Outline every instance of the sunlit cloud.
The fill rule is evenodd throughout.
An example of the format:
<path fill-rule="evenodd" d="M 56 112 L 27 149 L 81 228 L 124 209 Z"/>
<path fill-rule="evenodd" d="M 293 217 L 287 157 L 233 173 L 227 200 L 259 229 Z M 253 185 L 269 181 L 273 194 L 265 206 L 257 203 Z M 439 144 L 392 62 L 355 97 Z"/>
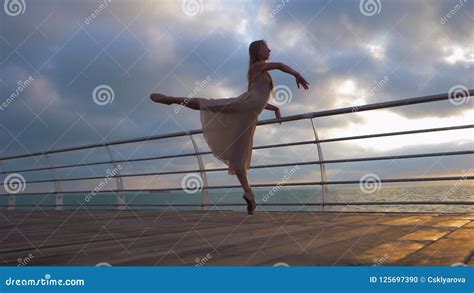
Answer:
<path fill-rule="evenodd" d="M 465 48 L 458 46 L 450 46 L 452 47 L 447 47 L 443 48 L 443 52 L 445 52 L 444 61 L 450 64 L 462 63 L 467 65 L 474 64 L 474 49 L 473 47 L 469 48 Z"/>
<path fill-rule="evenodd" d="M 371 56 L 376 59 L 384 59 L 385 55 L 385 51 L 383 47 L 380 45 L 373 44 L 369 44 L 368 46 L 367 44 L 367 49 L 368 49 Z"/>
<path fill-rule="evenodd" d="M 351 79 L 344 80 L 335 80 L 332 85 L 335 93 L 336 93 L 338 98 L 335 105 L 338 107 L 345 107 L 355 105 L 360 105 L 366 103 L 367 90 L 359 86 L 355 80 Z"/>
<path fill-rule="evenodd" d="M 472 124 L 474 119 L 474 110 L 466 110 L 460 115 L 452 117 L 437 118 L 433 117 L 417 119 L 408 119 L 396 113 L 386 110 L 379 110 L 375 111 L 368 111 L 363 114 L 363 123 L 351 123 L 346 127 L 335 129 L 333 131 L 334 135 L 341 136 L 348 136 L 386 132 L 391 132 L 439 127 L 469 124 Z M 354 143 L 359 147 L 380 152 L 413 146 L 418 146 L 449 143 L 459 143 L 462 141 L 466 141 L 470 138 L 474 137 L 474 130 L 468 129 L 469 130 L 449 131 L 443 132 L 441 136 L 439 133 L 430 133 L 422 134 L 393 136 L 389 138 L 380 138 L 359 140 Z M 391 143 L 386 143 L 388 139 Z"/>

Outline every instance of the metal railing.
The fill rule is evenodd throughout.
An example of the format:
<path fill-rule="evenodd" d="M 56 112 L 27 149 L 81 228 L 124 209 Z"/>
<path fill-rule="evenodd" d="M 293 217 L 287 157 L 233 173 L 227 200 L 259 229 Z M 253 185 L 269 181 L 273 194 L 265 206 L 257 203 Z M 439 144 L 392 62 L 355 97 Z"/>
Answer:
<path fill-rule="evenodd" d="M 110 164 L 116 169 L 118 163 L 169 159 L 181 157 L 196 157 L 199 168 L 197 169 L 162 172 L 148 172 L 125 174 L 118 172 L 113 177 L 116 181 L 116 189 L 100 190 L 96 193 L 116 193 L 116 203 L 108 205 L 98 204 L 90 206 L 98 207 L 114 206 L 118 209 L 129 207 L 160 206 L 170 206 L 157 204 L 153 205 L 144 205 L 126 204 L 124 192 L 152 191 L 150 192 L 182 190 L 184 188 L 134 189 L 125 189 L 122 178 L 133 177 L 156 176 L 176 174 L 199 173 L 203 180 L 201 204 L 174 204 L 174 206 L 191 207 L 226 206 L 236 206 L 240 204 L 219 203 L 213 204 L 208 203 L 208 189 L 240 188 L 240 185 L 208 185 L 207 172 L 227 171 L 227 168 L 212 168 L 206 169 L 202 160 L 202 156 L 211 154 L 210 151 L 200 151 L 193 136 L 201 134 L 202 129 L 136 138 L 100 143 L 81 145 L 26 154 L 7 156 L 0 158 L 0 168 L 3 168 L 3 161 L 45 156 L 50 164 L 46 167 L 22 168 L 10 170 L 1 170 L 0 174 L 4 175 L 23 172 L 35 172 L 47 170 L 51 171 L 52 179 L 26 181 L 22 184 L 49 183 L 54 183 L 54 191 L 39 193 L 30 192 L 0 194 L 0 197 L 8 197 L 8 205 L 0 205 L 11 210 L 21 206 L 36 206 L 15 204 L 17 196 L 28 195 L 55 195 L 55 204 L 46 206 L 54 206 L 56 210 L 61 210 L 68 205 L 63 204 L 63 195 L 70 194 L 89 194 L 91 190 L 64 190 L 61 182 L 101 179 L 105 176 L 94 176 L 58 178 L 57 169 L 87 167 L 97 165 Z M 324 206 L 353 205 L 436 205 L 440 204 L 465 205 L 474 205 L 474 201 L 417 201 L 353 202 L 329 202 L 325 199 L 328 185 L 353 184 L 359 184 L 360 180 L 328 181 L 326 176 L 325 165 L 330 164 L 387 160 L 395 160 L 428 157 L 470 155 L 474 154 L 474 150 L 422 153 L 386 156 L 325 160 L 320 144 L 332 142 L 433 132 L 449 131 L 473 128 L 474 124 L 459 125 L 446 127 L 428 128 L 405 131 L 374 133 L 370 134 L 323 139 L 319 139 L 314 119 L 324 117 L 403 106 L 440 101 L 446 101 L 452 99 L 449 93 L 441 94 L 336 109 L 302 114 L 267 120 L 259 121 L 258 126 L 302 120 L 310 120 L 315 139 L 295 142 L 255 146 L 254 150 L 259 149 L 276 148 L 315 144 L 317 149 L 318 160 L 275 164 L 253 165 L 251 169 L 309 165 L 319 165 L 320 171 L 320 180 L 288 183 L 279 183 L 280 186 L 309 186 L 320 185 L 322 189 L 322 202 L 308 203 L 267 203 L 261 205 L 278 206 L 321 206 L 324 211 Z M 115 159 L 112 154 L 111 147 L 133 143 L 159 140 L 177 137 L 189 137 L 194 148 L 194 152 L 170 155 L 152 156 L 128 159 Z M 54 165 L 50 158 L 51 154 L 65 153 L 96 148 L 105 148 L 109 156 L 108 160 L 85 163 Z M 459 176 L 435 177 L 386 178 L 380 179 L 380 183 L 461 180 Z M 252 184 L 253 187 L 273 187 L 276 183 Z M 474 176 L 463 176 L 462 180 L 473 180 Z M 467 90 L 468 97 L 474 96 L 474 90 Z M 4 181 L 1 185 L 8 184 Z"/>

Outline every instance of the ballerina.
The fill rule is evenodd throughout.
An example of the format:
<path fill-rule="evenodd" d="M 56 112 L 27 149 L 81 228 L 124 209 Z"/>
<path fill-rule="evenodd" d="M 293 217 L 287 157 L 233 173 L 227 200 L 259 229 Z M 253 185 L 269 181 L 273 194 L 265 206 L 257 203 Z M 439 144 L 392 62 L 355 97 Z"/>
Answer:
<path fill-rule="evenodd" d="M 200 111 L 200 118 L 204 137 L 214 156 L 228 165 L 228 175 L 236 175 L 244 191 L 243 199 L 247 202 L 247 214 L 253 214 L 256 207 L 255 196 L 248 180 L 247 172 L 250 168 L 253 144 L 253 137 L 257 123 L 258 116 L 264 109 L 274 111 L 277 119 L 281 118 L 280 109 L 268 102 L 273 86 L 273 80 L 268 71 L 273 70 L 279 70 L 294 76 L 298 87 L 302 86 L 305 90 L 309 90 L 309 83 L 296 71 L 287 65 L 280 62 L 268 62 L 271 51 L 264 40 L 258 40 L 251 43 L 249 47 L 249 67 L 247 75 L 248 83 L 248 90 L 239 96 L 230 98 L 219 99 L 194 97 L 195 98 L 173 97 L 158 93 L 150 94 L 151 101 L 168 105 L 176 103 Z"/>

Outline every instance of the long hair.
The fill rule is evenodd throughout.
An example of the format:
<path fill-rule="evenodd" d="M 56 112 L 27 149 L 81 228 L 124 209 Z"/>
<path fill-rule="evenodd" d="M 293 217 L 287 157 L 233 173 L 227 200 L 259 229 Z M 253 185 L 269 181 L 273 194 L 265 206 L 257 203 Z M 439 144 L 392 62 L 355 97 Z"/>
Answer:
<path fill-rule="evenodd" d="M 249 46 L 249 69 L 254 63 L 262 61 L 260 55 L 261 47 L 267 43 L 263 40 L 256 40 L 258 41 L 253 41 Z M 255 77 L 250 76 L 250 72 L 249 70 L 247 74 L 248 86 L 248 90 L 250 90 L 250 84 L 251 80 Z M 274 86 L 273 81 L 273 80 L 270 74 L 267 72 L 268 76 L 270 77 L 271 83 L 272 90 Z"/>

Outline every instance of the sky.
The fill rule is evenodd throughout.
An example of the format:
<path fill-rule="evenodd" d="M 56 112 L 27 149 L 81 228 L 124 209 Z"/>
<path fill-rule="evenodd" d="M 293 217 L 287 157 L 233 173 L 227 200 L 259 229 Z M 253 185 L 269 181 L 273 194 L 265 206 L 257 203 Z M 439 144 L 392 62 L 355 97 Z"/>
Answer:
<path fill-rule="evenodd" d="M 282 0 L 278 1 L 208 0 L 166 1 L 70 0 L 66 1 L 40 0 L 6 1 L 0 14 L 0 157 L 92 143 L 97 143 L 201 128 L 198 111 L 155 104 L 148 99 L 153 92 L 185 97 L 191 95 L 207 98 L 225 98 L 238 96 L 247 89 L 248 46 L 252 40 L 265 39 L 272 52 L 271 61 L 283 62 L 301 73 L 310 82 L 310 91 L 298 89 L 292 76 L 276 71 L 270 72 L 279 90 L 269 103 L 276 103 L 284 116 L 450 92 L 462 95 L 451 100 L 314 119 L 319 139 L 404 130 L 473 124 L 474 110 L 465 90 L 474 88 L 474 0 L 447 1 L 340 0 L 310 1 Z M 462 130 L 327 143 L 321 145 L 325 159 L 333 159 L 433 152 L 473 150 L 473 130 Z M 472 175 L 473 156 L 458 156 L 337 164 L 327 164 L 326 169 L 329 180 L 357 180 L 366 173 L 375 173 L 381 178 L 398 178 L 416 176 Z M 310 120 L 258 127 L 254 139 L 254 146 L 314 139 Z M 113 157 L 123 159 L 155 155 L 183 153 L 193 151 L 189 137 L 159 142 L 132 144 L 113 148 Z M 251 165 L 318 160 L 315 145 L 254 151 Z M 196 159 L 183 158 L 127 165 L 123 173 L 197 168 Z M 52 163 L 90 162 L 108 157 L 104 149 L 51 155 Z M 276 180 L 289 169 L 271 170 L 263 168 L 252 170 L 253 182 Z M 47 165 L 46 157 L 32 159 L 3 161 L 3 167 L 8 170 L 25 166 L 36 167 Z M 172 186 L 165 178 L 152 182 L 145 178 L 128 181 L 127 186 Z M 319 166 L 311 165 L 294 180 L 319 180 Z M 61 176 L 105 173 L 98 167 L 84 170 L 62 170 Z M 210 183 L 238 182 L 224 172 L 210 175 Z M 225 166 L 210 155 L 204 157 L 208 168 Z M 196 136 L 199 149 L 209 150 L 202 136 Z M 275 118 L 272 112 L 264 110 L 259 120 Z M 23 174 L 30 179 L 48 175 L 30 174 Z"/>

